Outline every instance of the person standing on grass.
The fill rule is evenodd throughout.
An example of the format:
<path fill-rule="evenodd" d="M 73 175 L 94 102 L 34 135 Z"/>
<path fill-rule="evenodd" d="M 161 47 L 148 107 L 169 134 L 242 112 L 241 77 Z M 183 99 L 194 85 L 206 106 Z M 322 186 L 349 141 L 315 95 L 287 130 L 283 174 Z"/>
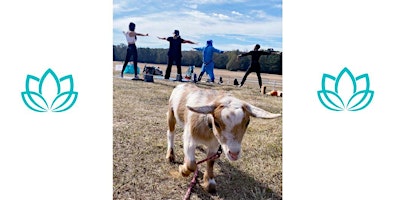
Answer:
<path fill-rule="evenodd" d="M 202 77 L 205 72 L 209 75 L 212 83 L 213 83 L 215 78 L 214 75 L 214 69 L 213 54 L 216 53 L 223 53 L 224 51 L 219 50 L 213 47 L 213 42 L 212 40 L 208 40 L 205 47 L 197 48 L 193 48 L 198 51 L 202 51 L 203 55 L 203 62 L 200 74 L 197 81 L 200 82 Z"/>
<path fill-rule="evenodd" d="M 173 62 L 175 62 L 175 63 L 177 67 L 177 81 L 182 81 L 181 63 L 182 53 L 181 48 L 181 44 L 183 43 L 198 44 L 189 40 L 185 40 L 180 37 L 179 30 L 174 30 L 173 35 L 173 37 L 164 38 L 158 37 L 159 39 L 169 41 L 168 60 L 167 68 L 165 74 L 164 79 L 169 79 Z"/>
<path fill-rule="evenodd" d="M 251 64 L 249 68 L 247 70 L 240 84 L 240 86 L 241 88 L 244 84 L 248 75 L 252 72 L 256 72 L 257 74 L 259 86 L 261 89 L 262 85 L 262 81 L 260 73 L 261 71 L 261 67 L 259 62 L 259 58 L 263 55 L 271 55 L 273 51 L 270 50 L 270 49 L 266 51 L 259 51 L 260 47 L 260 45 L 258 44 L 256 44 L 253 51 L 250 51 L 250 52 L 238 55 L 238 58 L 245 56 L 251 55 Z"/>
<path fill-rule="evenodd" d="M 130 60 L 131 56 L 133 56 L 134 67 L 134 71 L 135 77 L 132 79 L 139 79 L 138 75 L 137 63 L 138 57 L 137 48 L 135 44 L 137 40 L 137 36 L 146 36 L 150 35 L 148 33 L 146 34 L 136 33 L 135 30 L 135 24 L 132 22 L 130 22 L 129 27 L 129 31 L 127 32 L 123 31 L 123 33 L 127 39 L 128 45 L 126 56 L 121 73 L 121 77 L 123 77 L 123 74 L 125 69 L 127 65 Z"/>

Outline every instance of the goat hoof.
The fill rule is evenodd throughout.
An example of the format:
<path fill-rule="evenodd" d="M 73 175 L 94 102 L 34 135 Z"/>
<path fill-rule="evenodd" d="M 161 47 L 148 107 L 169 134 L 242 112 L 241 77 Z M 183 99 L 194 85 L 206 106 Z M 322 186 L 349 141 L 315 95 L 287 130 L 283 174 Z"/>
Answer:
<path fill-rule="evenodd" d="M 166 158 L 167 162 L 174 163 L 175 161 L 175 156 L 173 155 L 167 155 Z"/>
<path fill-rule="evenodd" d="M 183 165 L 179 165 L 179 170 L 180 174 L 184 177 L 186 177 L 190 175 L 191 171 L 186 168 L 187 167 Z"/>
<path fill-rule="evenodd" d="M 207 191 L 209 193 L 216 193 L 216 184 L 208 183 L 204 183 L 202 186 L 206 192 Z"/>
<path fill-rule="evenodd" d="M 174 163 L 175 162 L 175 158 L 174 154 L 173 149 L 169 149 L 171 150 L 168 150 L 166 157 L 167 161 L 171 162 L 169 163 Z"/>

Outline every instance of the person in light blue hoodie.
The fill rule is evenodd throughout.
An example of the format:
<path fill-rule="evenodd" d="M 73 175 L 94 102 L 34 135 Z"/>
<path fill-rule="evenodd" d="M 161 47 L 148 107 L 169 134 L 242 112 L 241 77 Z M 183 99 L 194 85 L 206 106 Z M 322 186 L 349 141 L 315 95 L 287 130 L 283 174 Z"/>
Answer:
<path fill-rule="evenodd" d="M 198 51 L 202 51 L 203 55 L 203 62 L 200 74 L 197 81 L 201 81 L 201 79 L 205 72 L 208 74 L 211 80 L 211 82 L 214 82 L 215 77 L 214 76 L 214 69 L 213 54 L 216 53 L 223 53 L 224 51 L 219 50 L 213 47 L 213 41 L 208 39 L 207 44 L 205 47 L 193 48 Z"/>

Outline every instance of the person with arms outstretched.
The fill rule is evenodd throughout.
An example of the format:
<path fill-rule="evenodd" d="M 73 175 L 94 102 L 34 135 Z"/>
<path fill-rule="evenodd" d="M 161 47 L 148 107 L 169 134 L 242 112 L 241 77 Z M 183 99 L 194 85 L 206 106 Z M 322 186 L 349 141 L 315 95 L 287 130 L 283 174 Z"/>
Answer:
<path fill-rule="evenodd" d="M 214 69 L 213 54 L 216 53 L 223 53 L 224 51 L 219 50 L 213 47 L 213 42 L 212 40 L 208 40 L 206 46 L 204 47 L 198 48 L 194 48 L 195 50 L 200 51 L 203 53 L 203 62 L 200 74 L 197 81 L 199 81 L 200 82 L 202 77 L 205 72 L 209 75 L 210 79 L 210 80 L 213 84 L 215 78 L 214 75 Z"/>
<path fill-rule="evenodd" d="M 179 30 L 175 30 L 172 37 L 165 38 L 158 37 L 159 39 L 168 41 L 169 43 L 168 58 L 168 62 L 166 72 L 164 78 L 165 79 L 169 79 L 173 62 L 175 62 L 175 63 L 177 67 L 177 76 L 176 80 L 178 81 L 182 81 L 181 62 L 182 55 L 181 44 L 183 43 L 198 44 L 189 40 L 185 40 L 180 37 Z"/>
<path fill-rule="evenodd" d="M 241 88 L 244 84 L 248 75 L 252 72 L 256 72 L 257 74 L 259 86 L 261 89 L 262 85 L 261 72 L 261 67 L 259 62 L 259 58 L 263 55 L 271 55 L 274 51 L 270 49 L 269 49 L 266 51 L 259 51 L 260 47 L 260 45 L 258 44 L 256 44 L 253 51 L 250 51 L 250 52 L 238 55 L 238 58 L 245 56 L 251 55 L 251 64 L 249 68 L 247 70 L 240 84 L 240 86 Z"/>
<path fill-rule="evenodd" d="M 135 31 L 135 27 L 136 27 L 135 23 L 131 22 L 130 21 L 129 27 L 129 31 L 127 32 L 123 31 L 123 33 L 125 36 L 128 43 L 128 46 L 126 56 L 121 73 L 121 77 L 123 77 L 123 74 L 126 67 L 132 56 L 133 56 L 134 67 L 134 71 L 135 77 L 132 79 L 139 79 L 138 74 L 137 64 L 138 56 L 136 44 L 135 44 L 137 40 L 137 36 L 147 36 L 150 34 L 146 34 L 136 33 Z"/>

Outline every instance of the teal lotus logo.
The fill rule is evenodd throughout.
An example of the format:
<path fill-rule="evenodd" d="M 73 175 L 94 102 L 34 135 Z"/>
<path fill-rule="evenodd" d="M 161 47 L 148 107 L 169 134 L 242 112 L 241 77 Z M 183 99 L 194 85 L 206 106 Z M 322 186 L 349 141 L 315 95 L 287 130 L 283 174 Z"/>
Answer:
<path fill-rule="evenodd" d="M 365 108 L 370 104 L 372 100 L 375 92 L 370 90 L 370 82 L 368 74 L 363 74 L 359 76 L 355 77 L 348 68 L 344 68 L 337 77 L 327 74 L 323 74 L 322 79 L 322 90 L 318 91 L 318 95 L 319 99 L 323 106 L 330 110 L 335 111 L 342 111 L 346 110 L 351 111 L 357 111 L 361 110 Z"/>
<path fill-rule="evenodd" d="M 74 86 L 72 74 L 62 77 L 59 79 L 55 73 L 50 68 L 42 75 L 41 79 L 32 75 L 27 75 L 26 82 L 25 91 L 21 93 L 23 101 L 27 107 L 34 111 L 39 112 L 46 112 L 50 111 L 55 112 L 62 112 L 67 110 L 71 108 L 75 103 L 77 99 L 78 93 L 74 91 Z"/>

